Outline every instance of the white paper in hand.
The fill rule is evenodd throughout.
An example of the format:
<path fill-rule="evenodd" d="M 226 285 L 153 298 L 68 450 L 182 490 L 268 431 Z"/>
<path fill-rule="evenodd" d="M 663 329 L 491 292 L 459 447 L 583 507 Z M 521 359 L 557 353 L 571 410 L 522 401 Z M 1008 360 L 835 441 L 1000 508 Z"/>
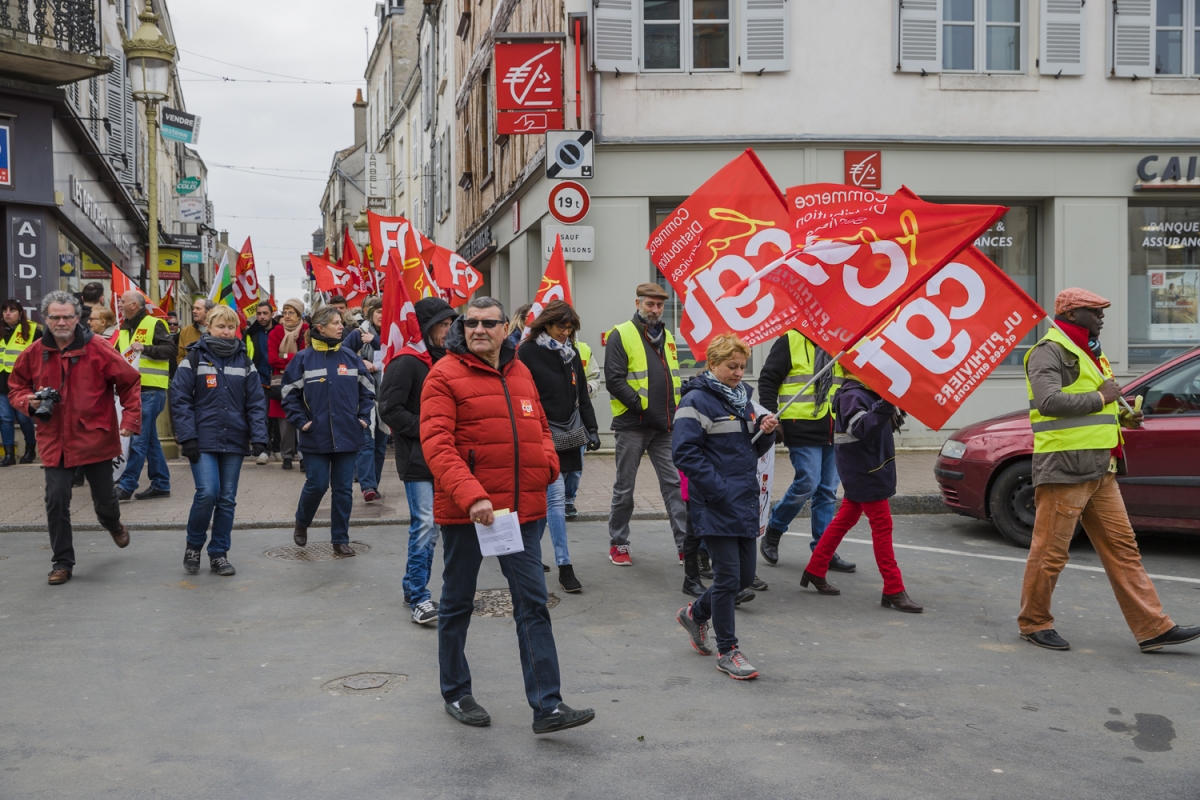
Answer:
<path fill-rule="evenodd" d="M 504 555 L 524 551 L 519 521 L 517 513 L 509 513 L 497 512 L 492 525 L 475 524 L 481 552 L 484 557 Z"/>

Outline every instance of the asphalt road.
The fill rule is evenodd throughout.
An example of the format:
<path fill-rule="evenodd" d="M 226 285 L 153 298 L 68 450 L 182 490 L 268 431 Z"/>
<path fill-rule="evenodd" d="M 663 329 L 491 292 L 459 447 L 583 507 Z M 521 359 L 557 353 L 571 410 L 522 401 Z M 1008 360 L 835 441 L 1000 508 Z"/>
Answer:
<path fill-rule="evenodd" d="M 491 729 L 466 729 L 444 713 L 437 685 L 436 632 L 410 623 L 399 599 L 407 531 L 380 527 L 353 531 L 372 550 L 356 559 L 302 563 L 264 558 L 264 550 L 291 543 L 287 531 L 235 531 L 231 559 L 240 572 L 233 579 L 182 571 L 182 534 L 135 532 L 130 548 L 118 551 L 104 533 L 78 535 L 79 566 L 70 584 L 48 587 L 49 552 L 37 534 L 0 534 L 0 798 L 881 798 L 1182 798 L 1199 796 L 1200 645 L 1142 655 L 1127 630 L 1102 572 L 1067 569 L 1054 598 L 1059 630 L 1075 648 L 1066 654 L 1041 650 L 1019 640 L 1015 624 L 1024 551 L 1008 546 L 988 525 L 947 515 L 896 518 L 897 554 L 910 594 L 928 610 L 916 617 L 879 608 L 880 585 L 864 526 L 853 530 L 840 552 L 861 565 L 857 575 L 831 577 L 844 593 L 831 599 L 797 587 L 807 554 L 803 537 L 784 538 L 781 566 L 759 569 L 771 588 L 738 612 L 738 634 L 762 678 L 746 683 L 732 682 L 691 649 L 672 616 L 686 598 L 665 522 L 634 523 L 632 569 L 608 564 L 604 522 L 571 525 L 572 550 L 584 593 L 567 596 L 551 581 L 560 603 L 552 611 L 567 703 L 597 708 L 597 719 L 585 728 L 535 738 L 522 688 L 512 618 L 474 618 L 469 645 L 477 698 L 493 715 Z M 1146 537 L 1142 551 L 1156 583 L 1168 611 L 1182 624 L 1200 624 L 1200 541 Z M 349 692 L 339 679 L 363 672 L 394 675 L 381 689 Z M 1099 563 L 1087 543 L 1075 544 L 1072 565 L 1096 568 Z M 480 589 L 505 586 L 494 561 L 483 568 Z"/>

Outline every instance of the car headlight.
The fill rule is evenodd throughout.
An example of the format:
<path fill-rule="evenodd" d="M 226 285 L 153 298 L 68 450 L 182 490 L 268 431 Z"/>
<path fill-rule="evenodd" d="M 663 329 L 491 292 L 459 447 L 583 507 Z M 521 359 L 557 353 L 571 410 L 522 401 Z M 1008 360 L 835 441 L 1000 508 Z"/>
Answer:
<path fill-rule="evenodd" d="M 963 457 L 967 449 L 966 443 L 952 439 L 946 441 L 941 448 L 940 455 L 944 457 L 958 459 Z"/>

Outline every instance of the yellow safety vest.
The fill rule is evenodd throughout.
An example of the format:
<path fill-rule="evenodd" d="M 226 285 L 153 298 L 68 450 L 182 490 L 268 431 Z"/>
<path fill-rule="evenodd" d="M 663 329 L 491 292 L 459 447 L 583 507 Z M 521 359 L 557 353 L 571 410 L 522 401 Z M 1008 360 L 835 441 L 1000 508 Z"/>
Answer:
<path fill-rule="evenodd" d="M 1030 403 L 1030 416 L 1034 437 L 1034 453 L 1042 453 L 1081 450 L 1109 450 L 1121 443 L 1117 401 L 1107 404 L 1099 411 L 1086 416 L 1060 418 L 1045 416 L 1036 407 L 1032 386 L 1028 377 L 1028 360 L 1032 347 L 1025 356 L 1027 390 Z M 1101 369 L 1097 369 L 1090 356 L 1056 328 L 1051 327 L 1041 341 L 1056 342 L 1078 358 L 1080 376 L 1075 382 L 1062 388 L 1063 392 L 1071 394 L 1085 394 L 1098 391 L 1105 380 L 1114 377 L 1108 362 L 1104 356 L 1100 357 Z"/>
<path fill-rule="evenodd" d="M 169 385 L 169 362 L 165 360 L 151 359 L 143 352 L 139 361 L 139 369 L 141 376 L 141 385 L 145 387 L 167 389 Z M 132 337 L 133 341 L 148 345 L 153 344 L 154 328 L 157 323 L 166 327 L 165 322 L 147 313 L 137 327 Z M 118 338 L 117 350 L 123 354 L 129 349 L 131 343 L 128 329 L 122 328 Z"/>
<path fill-rule="evenodd" d="M 791 368 L 778 390 L 778 407 L 780 408 L 800 391 L 802 387 L 813 378 L 816 346 L 796 330 L 790 330 L 787 334 L 790 352 Z M 780 413 L 780 419 L 821 419 L 831 413 L 833 388 L 819 408 L 815 402 L 815 383 L 803 393 L 801 397 Z M 840 386 L 847 374 L 838 362 L 833 368 L 833 387 Z"/>
<path fill-rule="evenodd" d="M 246 346 L 248 358 L 253 362 L 255 352 L 253 338 L 252 336 L 245 336 L 243 340 Z"/>
<path fill-rule="evenodd" d="M 648 395 L 649 380 L 646 347 L 641 333 L 633 321 L 629 320 L 614 327 L 609 335 L 614 331 L 620 333 L 620 340 L 627 356 L 627 374 L 626 381 L 639 395 L 642 410 L 647 409 L 649 404 Z M 671 331 L 664 329 L 664 348 L 673 390 L 675 405 L 679 405 L 681 384 L 679 376 L 679 365 L 676 346 Z M 614 396 L 611 400 L 611 409 L 614 418 L 630 410 Z"/>
<path fill-rule="evenodd" d="M 581 342 L 576 342 L 576 348 L 580 356 L 583 368 L 584 368 L 585 374 L 591 357 L 591 349 L 586 343 L 579 341 Z"/>
<path fill-rule="evenodd" d="M 19 355 L 38 337 L 38 327 L 36 323 L 28 322 L 23 326 L 18 326 L 12 333 L 7 343 L 0 351 L 0 373 L 11 372 Z M 24 335 L 28 329 L 28 338 Z"/>

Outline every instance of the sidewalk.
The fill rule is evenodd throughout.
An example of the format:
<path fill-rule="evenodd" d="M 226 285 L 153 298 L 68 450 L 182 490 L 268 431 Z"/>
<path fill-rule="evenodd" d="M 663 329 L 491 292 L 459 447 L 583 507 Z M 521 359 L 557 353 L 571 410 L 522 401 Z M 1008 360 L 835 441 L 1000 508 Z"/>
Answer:
<path fill-rule="evenodd" d="M 261 467 L 248 457 L 241 473 L 235 524 L 238 529 L 291 527 L 305 474 L 299 470 L 284 471 L 277 461 Z M 1 471 L 6 498 L 0 532 L 45 530 L 44 483 L 41 469 L 35 465 L 14 465 Z M 160 529 L 165 526 L 185 527 L 194 489 L 191 472 L 184 458 L 169 461 L 172 477 L 172 497 L 122 503 L 122 520 L 132 529 Z M 936 451 L 902 451 L 897 455 L 898 495 L 893 500 L 894 513 L 941 513 L 944 509 L 933 473 Z M 367 506 L 356 486 L 351 525 L 408 524 L 408 509 L 403 488 L 395 469 L 393 452 L 390 448 L 379 490 L 385 499 Z M 580 520 L 608 519 L 615 468 L 613 454 L 602 452 L 585 457 L 584 472 L 576 503 Z M 654 472 L 648 459 L 643 459 L 635 493 L 635 519 L 666 519 Z M 87 485 L 75 489 L 71 506 L 75 529 L 98 530 Z M 795 475 L 785 452 L 777 452 L 773 497 L 780 498 Z M 330 502 L 328 493 L 319 510 L 313 526 L 328 525 Z M 144 474 L 140 490 L 148 485 Z"/>

